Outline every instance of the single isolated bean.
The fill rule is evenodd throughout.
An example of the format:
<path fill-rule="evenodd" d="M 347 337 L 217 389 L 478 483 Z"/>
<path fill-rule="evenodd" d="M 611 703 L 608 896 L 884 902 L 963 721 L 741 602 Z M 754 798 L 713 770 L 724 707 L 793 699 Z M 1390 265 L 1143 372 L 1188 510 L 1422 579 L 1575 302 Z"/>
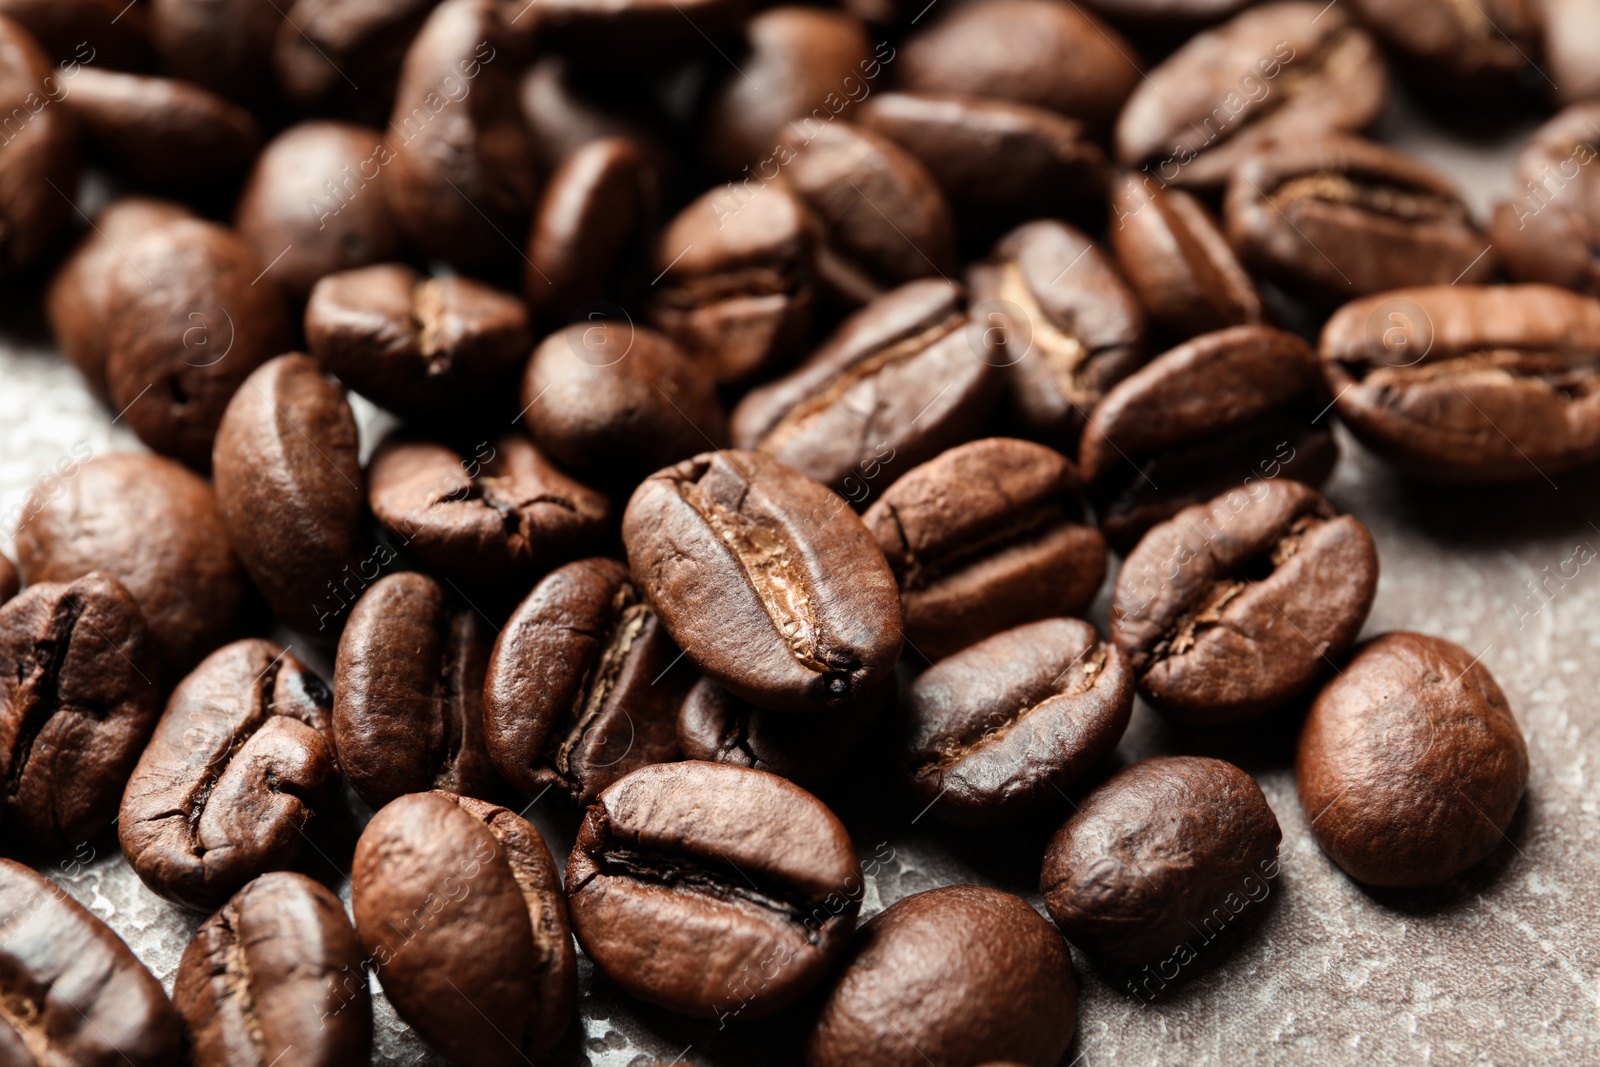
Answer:
<path fill-rule="evenodd" d="M 74 126 L 66 109 L 49 105 L 64 92 L 63 83 L 37 41 L 21 24 L 0 12 L 0 112 L 8 117 L 5 142 L 0 145 L 0 278 L 15 277 L 42 259 L 63 231 L 73 209 L 69 193 L 77 188 L 80 166 Z"/>
<path fill-rule="evenodd" d="M 1600 168 L 1591 166 L 1600 156 L 1600 102 L 1568 108 L 1535 131 L 1517 157 L 1514 196 L 1496 206 L 1491 233 L 1498 256 L 1509 275 L 1517 281 L 1550 283 L 1600 298 Z"/>

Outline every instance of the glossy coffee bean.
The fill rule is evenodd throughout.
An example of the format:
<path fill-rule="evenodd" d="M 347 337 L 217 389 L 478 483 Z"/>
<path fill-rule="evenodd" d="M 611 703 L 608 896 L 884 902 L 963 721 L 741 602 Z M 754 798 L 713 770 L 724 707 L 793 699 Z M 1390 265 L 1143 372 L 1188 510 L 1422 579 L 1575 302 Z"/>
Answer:
<path fill-rule="evenodd" d="M 630 995 L 687 1015 L 722 1019 L 757 1019 L 781 1011 L 820 983 L 847 946 L 860 904 L 860 875 L 849 835 L 841 822 L 816 798 L 783 778 L 750 769 L 700 761 L 645 766 L 606 789 L 585 816 L 567 867 L 566 882 L 574 930 L 583 949 L 601 971 Z"/>
<path fill-rule="evenodd" d="M 1083 432 L 1079 461 L 1107 541 L 1125 554 L 1147 530 L 1188 506 L 1264 478 L 1287 477 L 1315 486 L 1327 478 L 1338 456 L 1327 418 L 1329 401 L 1308 346 L 1296 336 L 1267 327 L 1242 326 L 1199 336 L 1161 355 L 1106 393 Z"/>
<path fill-rule="evenodd" d="M 1600 236 L 1600 169 L 1590 165 L 1600 158 L 1600 103 L 1570 107 L 1536 130 L 1517 157 L 1513 195 L 1495 208 L 1491 233 L 1499 259 L 1509 275 L 1517 281 L 1549 283 L 1600 297 L 1600 264 L 1593 253 Z"/>
<path fill-rule="evenodd" d="M 272 0 L 150 0 L 151 32 L 162 68 L 172 76 L 192 82 L 227 98 L 258 107 L 272 98 L 271 50 L 274 37 L 283 19 L 283 8 Z"/>
<path fill-rule="evenodd" d="M 552 174 L 568 156 L 588 142 L 603 138 L 625 138 L 640 146 L 660 178 L 668 178 L 675 169 L 675 152 L 660 132 L 661 124 L 638 94 L 625 93 L 623 101 L 595 95 L 595 71 L 557 55 L 542 54 L 522 72 L 518 87 L 518 103 L 531 138 L 541 173 Z M 598 79 L 604 85 L 608 82 L 603 76 Z"/>
<path fill-rule="evenodd" d="M 862 516 L 899 582 L 908 645 L 923 656 L 938 659 L 1012 626 L 1056 616 L 1080 614 L 1095 596 L 1105 575 L 1106 547 L 1102 535 L 1087 521 L 1080 495 L 1082 485 L 1071 461 L 1044 446 L 1009 438 L 987 438 L 950 449 L 897 480 Z"/>
<path fill-rule="evenodd" d="M 354 789 L 371 807 L 379 808 L 401 795 L 436 788 L 473 796 L 488 795 L 497 785 L 483 737 L 483 683 L 491 646 L 485 622 L 473 609 L 452 603 L 438 582 L 420 573 L 391 574 L 372 585 L 353 606 L 335 660 L 333 731 L 337 752 Z"/>
<path fill-rule="evenodd" d="M 1486 667 L 1459 645 L 1421 634 L 1399 632 L 1384 635 L 1363 646 L 1318 696 L 1302 730 L 1296 760 L 1296 778 L 1301 806 L 1322 849 L 1352 877 L 1369 885 L 1398 889 L 1436 885 L 1472 867 L 1499 847 L 1528 783 L 1527 745 L 1503 693 Z"/>
<path fill-rule="evenodd" d="M 54 62 L 62 66 L 63 73 L 75 72 L 88 62 L 109 70 L 145 71 L 151 68 L 153 57 L 147 9 L 143 4 L 130 9 L 111 0 L 0 0 L 0 14 L 14 20 L 30 33 Z"/>
<path fill-rule="evenodd" d="M 1476 0 L 1465 7 L 1450 0 L 1405 0 L 1395 4 L 1380 0 L 1353 0 L 1349 12 L 1396 53 L 1402 68 L 1426 91 L 1451 99 L 1489 100 L 1513 90 L 1524 77 L 1539 78 L 1530 71 L 1531 58 L 1539 51 L 1540 5 L 1536 0 Z"/>
<path fill-rule="evenodd" d="M 509 1067 L 540 1059 L 556 1044 L 571 1019 L 577 991 L 576 961 L 558 869 L 537 829 L 506 808 L 444 792 L 406 795 L 383 807 L 366 827 L 356 847 L 351 876 L 355 925 L 389 1000 L 423 1040 L 455 1062 Z"/>
<path fill-rule="evenodd" d="M 34 489 L 16 539 L 19 569 L 27 583 L 72 582 L 98 569 L 118 579 L 135 599 L 157 643 L 163 678 L 180 679 L 208 652 L 233 636 L 239 627 L 247 580 L 231 547 L 211 485 L 173 461 L 147 454 L 114 454 L 87 460 L 62 479 L 64 488 L 44 481 Z"/>
<path fill-rule="evenodd" d="M 245 886 L 199 928 L 179 961 L 173 994 L 174 1004 L 186 1022 L 193 1067 L 232 1067 L 289 1060 L 312 1067 L 336 1067 L 368 1060 L 372 1041 L 372 1013 L 362 946 L 337 895 L 301 873 L 275 872 L 262 875 Z"/>
<path fill-rule="evenodd" d="M 911 468 L 976 435 L 991 411 L 1001 382 L 1003 356 L 993 334 L 969 316 L 964 290 L 955 283 L 931 279 L 908 284 L 879 298 L 849 317 L 825 344 L 790 375 L 750 392 L 734 411 L 730 428 L 735 447 L 763 452 L 861 503 Z"/>
<path fill-rule="evenodd" d="M 0 990 L 8 1004 L 17 1006 L 0 1024 L 0 1043 L 11 1063 L 68 1063 L 90 1067 L 163 1067 L 180 1061 L 183 1027 L 161 985 L 110 927 L 42 875 L 10 859 L 0 859 L 0 912 L 9 917 L 5 942 L 7 964 Z"/>
<path fill-rule="evenodd" d="M 1321 343 L 1322 366 L 1342 420 L 1364 443 L 1414 476 L 1429 481 L 1460 483 L 1532 481 L 1600 457 L 1600 371 L 1594 354 L 1600 353 L 1600 302 L 1546 285 L 1485 287 L 1439 286 L 1383 293 L 1344 306 L 1325 325 Z"/>
<path fill-rule="evenodd" d="M 1077 990 L 1069 949 L 1059 934 L 1020 897 L 983 886 L 952 885 L 905 897 L 866 924 L 858 934 L 849 959 L 822 1008 L 806 1047 L 806 1067 L 845 1067 L 865 1063 L 891 1067 L 978 1063 L 1001 1057 L 1034 1067 L 1051 1067 L 1062 1060 L 1077 1028 Z"/>
<path fill-rule="evenodd" d="M 343 389 L 326 379 L 311 357 L 296 353 L 272 360 L 249 377 L 229 406 L 218 432 L 213 464 L 219 509 L 239 558 L 283 624 L 307 634 L 332 639 L 318 605 L 328 585 L 361 560 L 364 541 L 365 496 L 359 462 L 357 425 Z"/>
<path fill-rule="evenodd" d="M 17 595 L 20 588 L 20 579 L 15 566 L 8 557 L 0 554 L 0 605 L 4 605 L 8 601 Z"/>
<path fill-rule="evenodd" d="M 388 116 L 405 51 L 436 3 L 432 0 L 401 0 L 391 3 L 376 3 L 371 0 L 297 0 L 284 6 L 285 16 L 272 41 L 272 63 L 278 85 L 289 100 L 308 111 L 339 114 L 370 125 L 381 125 Z"/>
<path fill-rule="evenodd" d="M 71 583 L 38 583 L 0 609 L 0 774 L 4 781 L 4 821 L 10 835 L 47 850 L 70 850 L 93 839 L 113 821 L 123 787 L 160 714 L 159 670 L 155 646 L 136 602 L 119 581 L 103 572 L 94 572 Z"/>
<path fill-rule="evenodd" d="M 15 276 L 41 260 L 62 233 L 72 212 L 71 200 L 62 190 L 76 190 L 79 174 L 79 158 L 72 119 L 64 108 L 49 106 L 67 91 L 38 42 L 19 23 L 0 13 L 0 111 L 11 119 L 5 142 L 0 145 L 0 279 Z"/>
<path fill-rule="evenodd" d="M 1378 558 L 1372 536 L 1355 517 L 1339 514 L 1314 490 L 1298 482 L 1274 479 L 1235 489 L 1205 503 L 1188 507 L 1144 535 L 1119 572 L 1111 610 L 1111 639 L 1128 654 L 1142 696 L 1171 717 L 1185 723 L 1214 724 L 1248 718 L 1284 705 L 1332 668 L 1353 643 L 1371 607 L 1378 581 Z"/>
<path fill-rule="evenodd" d="M 1253 778 L 1232 764 L 1212 758 L 1179 756 L 1148 759 L 1126 768 L 1087 795 L 1052 840 L 1045 854 L 1040 888 L 1053 921 L 1070 942 L 1094 957 L 1115 964 L 1139 964 L 1181 954 L 1184 947 L 1213 938 L 1247 907 L 1265 898 L 1278 871 L 1278 848 L 1282 836 L 1276 817 Z"/>
<path fill-rule="evenodd" d="M 1558 103 L 1565 105 L 1600 99 L 1600 11 L 1584 0 L 1543 0 L 1539 7 L 1543 32 L 1543 62 L 1556 86 L 1550 90 Z"/>
<path fill-rule="evenodd" d="M 257 875 L 291 867 L 301 854 L 310 824 L 336 801 L 340 769 L 331 738 L 330 695 L 325 685 L 286 650 L 268 641 L 252 639 L 231 643 L 211 655 L 177 686 L 126 787 L 117 826 L 122 852 L 145 885 L 160 896 L 194 908 L 213 909 Z"/>

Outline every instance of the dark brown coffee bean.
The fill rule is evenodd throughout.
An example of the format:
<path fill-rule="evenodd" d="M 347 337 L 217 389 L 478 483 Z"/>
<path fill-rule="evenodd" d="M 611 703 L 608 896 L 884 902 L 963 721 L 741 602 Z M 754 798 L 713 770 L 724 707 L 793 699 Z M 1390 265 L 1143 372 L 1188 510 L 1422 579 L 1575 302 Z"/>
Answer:
<path fill-rule="evenodd" d="M 1402 631 L 1381 636 L 1365 646 L 1320 693 L 1302 730 L 1295 764 L 1300 803 L 1323 850 L 1355 880 L 1379 887 L 1410 888 L 1436 885 L 1472 867 L 1500 846 L 1526 786 L 1529 770 L 1526 743 L 1504 695 L 1487 668 L 1464 649 L 1444 639 Z"/>
<path fill-rule="evenodd" d="M 1237 325 L 1255 324 L 1262 321 L 1261 301 L 1254 286 L 1210 213 L 1201 202 L 1180 189 L 1159 188 L 1146 174 L 1127 174 L 1114 182 L 1108 240 L 1118 267 L 1152 319 L 1178 340 Z"/>
<path fill-rule="evenodd" d="M 230 546 L 211 486 L 175 462 L 147 454 L 114 454 L 83 462 L 59 493 L 43 485 L 35 488 L 16 538 L 19 568 L 27 583 L 72 582 L 98 569 L 116 578 L 133 595 L 158 645 L 164 678 L 180 679 L 209 651 L 232 637 L 239 628 L 246 578 Z"/>
<path fill-rule="evenodd" d="M 473 609 L 451 603 L 437 581 L 419 573 L 390 574 L 370 587 L 352 609 L 336 655 L 333 716 L 334 740 L 342 763 L 356 792 L 372 807 L 379 808 L 402 794 L 438 788 L 474 796 L 489 795 L 497 784 L 483 736 L 483 684 L 491 646 L 484 622 Z"/>
<path fill-rule="evenodd" d="M 628 93 L 623 101 L 596 97 L 594 81 L 599 80 L 603 89 L 612 79 L 584 79 L 579 75 L 596 73 L 576 67 L 561 56 L 546 54 L 526 68 L 519 83 L 518 102 L 542 173 L 553 173 L 565 159 L 585 143 L 602 138 L 624 138 L 637 144 L 660 179 L 668 179 L 674 170 L 674 150 L 658 130 L 664 123 L 657 122 L 647 108 L 640 112 L 640 94 Z"/>
<path fill-rule="evenodd" d="M 376 403 L 404 417 L 421 419 L 481 404 L 512 383 L 530 348 L 531 336 L 527 310 L 519 299 L 472 279 L 452 276 L 428 278 L 401 264 L 386 264 L 331 275 L 316 283 L 306 308 L 305 330 L 310 350 L 325 370 Z"/>
<path fill-rule="evenodd" d="M 686 666 L 672 671 L 680 653 L 628 574 L 625 565 L 608 559 L 586 559 L 561 567 L 546 577 L 516 609 L 495 642 L 484 686 L 483 715 L 486 744 L 497 768 L 510 784 L 535 798 L 554 790 L 558 797 L 582 805 L 591 804 L 605 787 L 638 767 L 678 759 L 676 732 L 678 709 L 695 677 Z"/>
<path fill-rule="evenodd" d="M 139 71 L 149 70 L 154 62 L 147 7 L 141 4 L 130 8 L 113 0 L 0 0 L 0 14 L 16 21 L 34 37 L 52 60 L 61 65 L 63 74 L 75 74 L 82 64 L 93 63 L 101 69 Z"/>
<path fill-rule="evenodd" d="M 176 973 L 173 1001 L 187 1025 L 193 1067 L 234 1067 L 292 1061 L 310 1067 L 336 1067 L 368 1061 L 372 1040 L 372 1015 L 363 949 L 338 897 L 314 880 L 297 873 L 275 871 L 251 881 L 200 927 L 184 952 Z"/>
<path fill-rule="evenodd" d="M 537 829 L 506 808 L 442 792 L 403 796 L 379 811 L 360 836 L 352 867 L 354 923 L 390 1002 L 427 1043 L 454 1061 L 492 1067 L 523 1065 L 545 1055 L 557 1043 L 572 1017 L 577 990 L 576 961 L 558 869 Z"/>
<path fill-rule="evenodd" d="M 331 736 L 331 697 L 325 685 L 286 650 L 265 640 L 243 640 L 218 649 L 176 687 L 123 795 L 117 828 L 122 851 L 144 884 L 160 896 L 194 908 L 213 909 L 257 875 L 291 867 L 301 854 L 308 825 L 335 802 L 340 770 Z"/>
<path fill-rule="evenodd" d="M 1600 457 L 1600 302 L 1547 285 L 1487 287 L 1439 286 L 1380 294 L 1346 305 L 1330 319 L 1321 336 L 1322 363 L 1342 421 L 1367 445 L 1417 478 L 1445 483 L 1528 482 Z"/>
<path fill-rule="evenodd" d="M 698 1018 L 757 1019 L 783 1010 L 821 982 L 850 941 L 862 892 L 859 869 L 846 827 L 817 799 L 784 778 L 745 768 L 699 761 L 644 766 L 611 785 L 587 812 L 566 869 L 570 914 L 580 945 L 601 971 L 631 996 Z"/>
<path fill-rule="evenodd" d="M 1198 23 L 1218 21 L 1249 5 L 1252 0 L 1089 0 L 1088 7 L 1120 24 L 1129 24 L 1137 28 L 1158 28 L 1171 25 L 1188 26 Z"/>
<path fill-rule="evenodd" d="M 555 566 L 587 552 L 613 528 L 610 500 L 558 470 L 523 434 L 512 431 L 463 453 L 444 444 L 397 435 L 386 440 L 373 455 L 368 472 L 372 512 L 392 541 L 433 572 L 483 588 L 524 589 Z"/>
<path fill-rule="evenodd" d="M 248 378 L 230 405 L 218 431 L 214 459 L 217 501 L 232 544 L 243 564 L 281 621 L 293 629 L 332 640 L 317 605 L 328 585 L 361 559 L 364 540 L 365 495 L 359 461 L 357 425 L 343 389 L 325 379 L 311 357 L 295 353 L 272 360 Z"/>
<path fill-rule="evenodd" d="M 268 276 L 297 301 L 304 301 L 323 276 L 397 258 L 401 245 L 400 231 L 378 180 L 395 155 L 378 131 L 343 123 L 317 121 L 298 124 L 280 133 L 262 151 L 238 200 L 235 227 L 268 268 Z"/>
<path fill-rule="evenodd" d="M 1585 0 L 1543 0 L 1538 6 L 1543 32 L 1543 64 L 1550 69 L 1550 80 L 1555 83 L 1551 91 L 1558 103 L 1566 105 L 1600 99 L 1600 11 Z"/>
<path fill-rule="evenodd" d="M 1145 534 L 1119 571 L 1111 611 L 1111 638 L 1128 655 L 1142 695 L 1161 711 L 1181 722 L 1209 725 L 1248 718 L 1281 707 L 1330 669 L 1352 645 L 1371 608 L 1378 581 L 1378 556 L 1370 533 L 1354 516 L 1340 515 L 1314 490 L 1298 482 L 1274 479 L 1232 490 L 1208 502 L 1186 508 Z"/>
<path fill-rule="evenodd" d="M 652 73 L 669 68 L 672 64 L 698 56 L 708 58 L 735 48 L 734 40 L 750 9 L 745 0 L 676 0 L 669 6 L 646 0 L 541 0 L 537 15 L 541 49 L 549 48 L 589 67 L 599 67 L 623 73 L 639 66 Z M 511 4 L 513 10 L 521 12 L 526 5 Z"/>
<path fill-rule="evenodd" d="M 1495 251 L 1508 274 L 1517 281 L 1555 284 L 1600 298 L 1600 168 L 1591 166 L 1600 156 L 1600 107 L 1599 103 L 1569 108 L 1536 130 L 1517 158 L 1514 196 L 1496 206 L 1492 229 Z"/>
<path fill-rule="evenodd" d="M 874 689 L 892 671 L 902 644 L 902 620 L 895 578 L 864 525 L 842 500 L 823 486 L 762 453 L 727 451 L 703 454 L 648 478 L 634 493 L 622 522 L 632 575 L 678 645 L 700 670 L 738 695 L 766 709 L 801 712 L 844 703 Z"/>
<path fill-rule="evenodd" d="M 283 17 L 283 10 L 275 0 L 151 0 L 151 32 L 163 69 L 171 75 L 197 84 L 230 99 L 259 106 L 272 99 L 271 48 Z"/>
<path fill-rule="evenodd" d="M 159 670 L 155 646 L 136 602 L 119 581 L 104 572 L 94 572 L 69 584 L 38 583 L 0 609 L 0 777 L 4 782 L 4 818 L 9 834 L 48 850 L 72 849 L 93 839 L 113 821 L 123 787 L 160 714 Z"/>
<path fill-rule="evenodd" d="M 1083 433 L 1078 460 L 1109 544 L 1126 554 L 1147 530 L 1188 506 L 1259 479 L 1283 476 L 1317 487 L 1330 474 L 1339 453 L 1326 418 L 1329 402 L 1309 347 L 1296 336 L 1267 327 L 1242 326 L 1199 336 L 1161 355 L 1111 389 L 1095 409 Z"/>
<path fill-rule="evenodd" d="M 73 209 L 70 197 L 78 186 L 79 158 L 71 117 L 63 107 L 51 106 L 69 91 L 36 40 L 18 23 L 0 14 L 0 114 L 7 116 L 6 139 L 0 146 L 0 279 L 17 275 L 40 260 L 60 236 Z"/>
<path fill-rule="evenodd" d="M 165 1067 L 181 1061 L 182 1025 L 160 984 L 112 929 L 51 881 L 20 863 L 0 858 L 0 913 L 9 917 L 0 944 L 8 960 L 0 990 L 9 1008 L 0 1024 L 0 1047 L 6 1050 L 9 1064 L 68 1063 L 85 1067 Z"/>
<path fill-rule="evenodd" d="M 665 230 L 656 246 L 655 262 L 659 275 L 650 306 L 651 323 L 685 348 L 712 373 L 718 383 L 742 383 L 763 377 L 780 368 L 803 340 L 811 324 L 814 301 L 814 238 L 805 205 L 785 183 L 771 182 L 748 192 L 714 188 L 686 207 Z"/>
<path fill-rule="evenodd" d="M 1240 159 L 1258 145 L 1276 136 L 1362 130 L 1379 116 L 1388 97 L 1389 77 L 1380 50 L 1369 34 L 1356 27 L 1344 7 L 1327 8 L 1314 0 L 1282 0 L 1246 10 L 1226 23 L 1193 37 L 1135 87 L 1116 123 L 1116 160 L 1125 167 L 1138 167 L 1160 184 L 1211 190 L 1223 186 Z"/>
<path fill-rule="evenodd" d="M 924 1067 L 928 1064 L 972 1064 L 1003 1056 L 1034 1067 L 1050 1067 L 1062 1060 L 1077 1028 L 1077 990 L 1069 949 L 1058 933 L 1021 898 L 994 889 L 972 885 L 952 885 L 903 898 L 864 926 L 857 937 L 848 963 L 825 1003 L 806 1047 L 806 1067 L 848 1067 L 868 1063 L 884 1067 Z"/>
<path fill-rule="evenodd" d="M 437 0 L 297 0 L 286 8 L 273 42 L 272 59 L 277 81 L 285 96 L 303 109 L 339 114 L 369 125 L 380 125 L 387 119 L 405 52 Z"/>
<path fill-rule="evenodd" d="M 20 579 L 15 567 L 8 557 L 0 554 L 0 606 L 17 595 L 20 588 Z"/>
<path fill-rule="evenodd" d="M 1469 209 L 1453 182 L 1423 164 L 1389 148 L 1352 137 L 1329 135 L 1276 141 L 1244 157 L 1233 171 L 1224 208 L 1228 237 L 1246 265 L 1284 287 L 1328 303 L 1409 285 L 1476 283 L 1491 278 L 1496 270 L 1488 239 L 1474 226 Z"/>
<path fill-rule="evenodd" d="M 1080 614 L 1093 599 L 1105 575 L 1106 541 L 1084 516 L 1079 475 L 1069 459 L 1043 446 L 1009 438 L 989 438 L 956 447 L 905 474 L 862 516 L 899 581 L 908 646 L 925 656 L 936 660 L 1010 627 L 1055 616 Z"/>
<path fill-rule="evenodd" d="M 1450 99 L 1490 100 L 1514 89 L 1523 76 L 1530 73 L 1531 56 L 1538 54 L 1541 0 L 1473 0 L 1465 5 L 1452 0 L 1406 0 L 1396 3 L 1374 0 L 1352 0 L 1351 14 L 1395 52 L 1402 68 L 1426 91 Z"/>
<path fill-rule="evenodd" d="M 1250 903 L 1265 898 L 1278 871 L 1278 849 L 1282 835 L 1276 818 L 1255 780 L 1234 765 L 1217 759 L 1183 756 L 1148 759 L 1126 768 L 1089 794 L 1052 840 L 1046 852 L 1040 883 L 1045 903 L 1059 930 L 1076 946 L 1098 959 L 1117 964 L 1139 964 L 1178 954 L 1194 940 L 1213 938 Z"/>

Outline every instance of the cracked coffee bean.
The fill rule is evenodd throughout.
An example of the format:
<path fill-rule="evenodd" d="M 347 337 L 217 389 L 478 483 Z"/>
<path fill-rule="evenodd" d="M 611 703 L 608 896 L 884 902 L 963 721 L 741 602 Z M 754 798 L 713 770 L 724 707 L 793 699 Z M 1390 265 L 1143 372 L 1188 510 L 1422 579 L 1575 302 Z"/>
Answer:
<path fill-rule="evenodd" d="M 192 1067 L 260 1067 L 282 1061 L 314 1067 L 338 1067 L 367 1062 L 371 1052 L 373 1021 L 363 949 L 337 895 L 301 873 L 267 873 L 247 884 L 201 926 L 184 951 L 177 970 L 172 1000 L 186 1022 Z"/>
<path fill-rule="evenodd" d="M 565 876 L 573 925 L 581 947 L 603 973 L 632 996 L 693 1017 L 758 1020 L 785 1009 L 821 982 L 848 944 L 862 897 L 860 873 L 847 829 L 819 800 L 783 778 L 750 769 L 703 762 L 681 762 L 644 767 L 612 784 L 586 812 Z"/>
<path fill-rule="evenodd" d="M 483 713 L 486 744 L 500 774 L 517 789 L 534 798 L 550 792 L 573 803 L 587 806 L 610 784 L 640 766 L 678 759 L 676 728 L 679 707 L 694 677 L 687 665 L 674 669 L 680 653 L 620 562 L 596 558 L 570 563 L 545 577 L 509 618 L 495 643 L 484 684 Z"/>
<path fill-rule="evenodd" d="M 0 278 L 13 278 L 42 260 L 63 232 L 74 208 L 68 194 L 60 190 L 76 190 L 81 173 L 74 125 L 66 109 L 47 105 L 65 92 L 61 78 L 36 40 L 19 23 L 0 12 L 0 113 L 7 117 L 4 142 L 0 144 Z"/>
<path fill-rule="evenodd" d="M 882 683 L 893 670 L 902 645 L 902 616 L 894 577 L 867 529 L 842 499 L 818 483 L 761 453 L 725 451 L 703 454 L 651 476 L 634 492 L 623 519 L 623 536 L 633 578 L 685 655 L 704 673 L 751 703 L 775 711 L 806 712 L 847 703 Z"/>
<path fill-rule="evenodd" d="M 162 897 L 196 909 L 213 909 L 257 875 L 291 867 L 300 856 L 309 824 L 336 800 L 340 768 L 331 736 L 331 696 L 323 682 L 286 650 L 268 641 L 252 639 L 229 644 L 211 655 L 177 686 L 126 787 L 117 828 L 122 851 L 145 886 Z"/>
<path fill-rule="evenodd" d="M 1537 80 L 1529 57 L 1538 55 L 1542 17 L 1540 0 L 1400 0 L 1351 0 L 1351 16 L 1368 28 L 1396 54 L 1397 68 L 1411 75 L 1411 82 L 1426 93 L 1458 104 L 1466 100 L 1490 101 L 1514 91 L 1519 83 Z"/>
<path fill-rule="evenodd" d="M 485 1067 L 517 1067 L 544 1057 L 556 1044 L 572 1018 L 577 994 L 576 958 L 558 869 L 537 829 L 508 809 L 444 791 L 402 796 L 376 813 L 357 843 L 351 874 L 354 923 L 389 1001 L 424 1041 L 453 1061 Z"/>
<path fill-rule="evenodd" d="M 1437 885 L 1476 865 L 1501 845 L 1527 785 L 1529 765 L 1526 743 L 1505 696 L 1486 666 L 1464 649 L 1441 638 L 1396 631 L 1366 643 L 1317 697 L 1300 735 L 1295 768 L 1300 804 L 1322 849 L 1353 878 L 1368 885 L 1389 888 L 1415 888 Z"/>
<path fill-rule="evenodd" d="M 1496 206 L 1491 230 L 1496 252 L 1507 273 L 1516 281 L 1550 283 L 1600 298 L 1600 168 L 1591 166 L 1600 156 L 1600 102 L 1567 109 L 1536 130 L 1517 157 L 1513 197 Z M 1597 32 L 1600 36 L 1600 18 L 1596 19 Z"/>
<path fill-rule="evenodd" d="M 1354 516 L 1340 515 L 1314 490 L 1297 482 L 1275 479 L 1230 491 L 1206 503 L 1187 508 L 1145 534 L 1119 571 L 1111 611 L 1111 638 L 1128 656 L 1142 695 L 1165 714 L 1183 723 L 1209 725 L 1251 718 L 1286 704 L 1339 661 L 1355 640 L 1373 603 L 1378 579 L 1378 556 L 1370 533 Z"/>
<path fill-rule="evenodd" d="M 1197 938 L 1202 944 L 1270 893 L 1270 880 L 1277 876 L 1281 829 L 1259 786 L 1248 774 L 1226 761 L 1178 755 L 1148 759 L 1127 767 L 1084 797 L 1075 814 L 1057 831 L 1045 854 L 1040 886 L 1050 915 L 1066 938 L 1086 953 L 1111 964 L 1132 965 L 1178 956 Z"/>

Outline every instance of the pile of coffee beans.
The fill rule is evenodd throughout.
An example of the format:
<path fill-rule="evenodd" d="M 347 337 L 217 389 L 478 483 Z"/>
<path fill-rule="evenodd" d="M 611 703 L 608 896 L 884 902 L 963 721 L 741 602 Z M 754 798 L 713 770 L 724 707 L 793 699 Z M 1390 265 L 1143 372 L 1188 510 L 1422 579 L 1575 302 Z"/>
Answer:
<path fill-rule="evenodd" d="M 1365 886 L 1414 889 L 1454 877 L 1499 847 L 1529 779 L 1528 750 L 1506 696 L 1477 657 L 1440 637 L 1395 631 L 1358 642 L 1379 589 L 1379 554 L 1367 527 L 1320 494 L 1348 433 L 1406 477 L 1460 487 L 1535 480 L 1600 458 L 1600 25 L 1586 0 L 1537 4 L 1294 0 L 844 0 L 836 7 L 654 0 L 0 0 L 0 278 L 19 321 L 41 309 L 62 355 L 149 451 L 76 459 L 29 498 L 0 575 L 0 915 L 0 1061 L 22 1064 L 349 1065 L 372 1057 L 372 981 L 423 1043 L 472 1067 L 531 1063 L 574 1041 L 580 954 L 618 991 L 667 1013 L 805 1036 L 770 1055 L 810 1066 L 1060 1064 L 1078 1026 L 1073 947 L 1104 976 L 1170 957 L 1234 898 L 1278 873 L 1280 824 L 1253 778 L 1213 754 L 1115 760 L 1138 699 L 1186 730 L 1296 716 L 1298 800 L 1325 854 Z M 989 834 L 1034 827 L 1041 905 L 975 884 L 878 901 L 878 858 L 849 816 L 866 804 Z M 1516 196 L 1479 220 L 1450 175 L 1364 136 L 1398 94 L 1488 123 L 1554 110 L 1517 162 Z M 36 870 L 111 831 L 148 892 L 205 915 L 167 992 L 111 929 Z M 533 803 L 576 836 L 564 863 L 525 816 Z"/>

